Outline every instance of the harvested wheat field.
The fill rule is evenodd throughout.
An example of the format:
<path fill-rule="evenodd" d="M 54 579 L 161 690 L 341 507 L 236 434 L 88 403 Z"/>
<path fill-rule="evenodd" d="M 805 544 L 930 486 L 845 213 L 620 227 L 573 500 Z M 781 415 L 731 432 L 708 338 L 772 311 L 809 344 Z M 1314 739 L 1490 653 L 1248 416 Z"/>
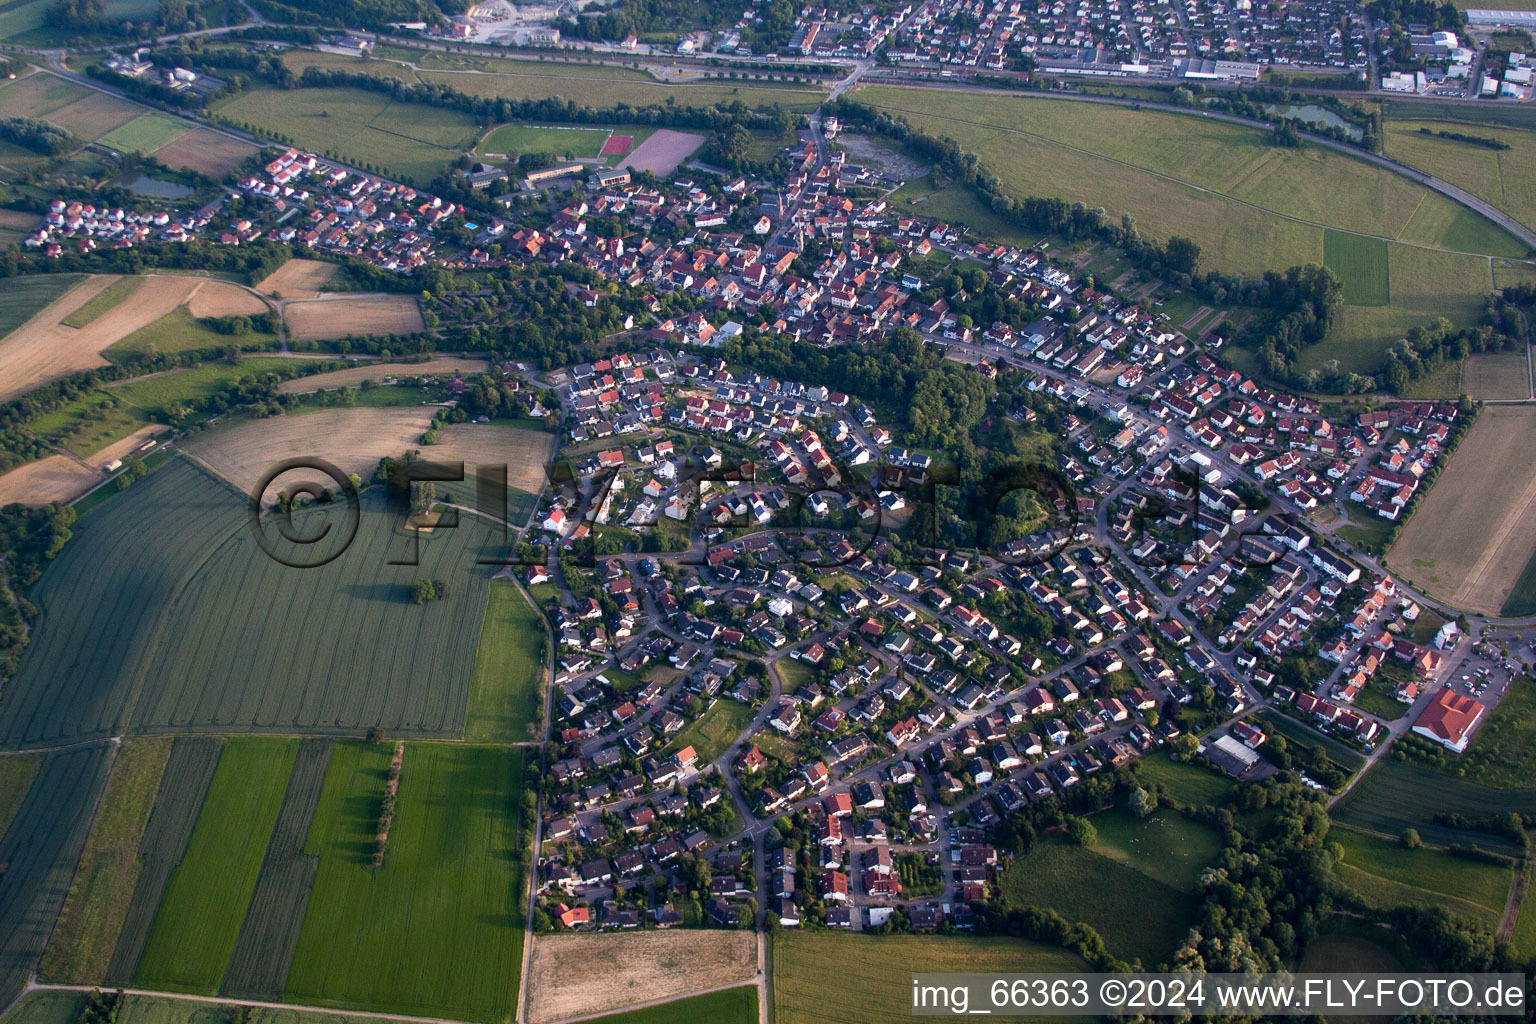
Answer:
<path fill-rule="evenodd" d="M 619 167 L 640 171 L 652 171 L 658 174 L 669 174 L 703 144 L 706 140 L 704 136 L 667 129 L 659 129 L 620 162 Z"/>
<path fill-rule="evenodd" d="M 332 339 L 371 334 L 402 334 L 419 332 L 425 328 L 416 298 L 408 295 L 382 295 L 374 296 L 318 299 L 284 305 L 284 313 L 290 334 L 294 339 Z"/>
<path fill-rule="evenodd" d="M 486 372 L 490 364 L 484 360 L 450 357 L 438 357 L 418 363 L 377 362 L 363 363 L 344 369 L 287 380 L 279 385 L 279 393 L 295 394 L 359 385 L 365 380 L 458 373 L 469 374 Z"/>
<path fill-rule="evenodd" d="M 1390 567 L 1427 593 L 1455 607 L 1477 613 L 1497 615 L 1536 550 L 1536 448 L 1530 441 L 1536 434 L 1536 406 L 1486 406 L 1389 552 Z"/>
<path fill-rule="evenodd" d="M 175 169 L 187 169 L 216 178 L 221 177 L 258 151 L 257 147 L 219 132 L 200 127 L 188 132 L 155 151 L 153 155 L 157 161 Z"/>
<path fill-rule="evenodd" d="M 758 968 L 758 946 L 756 933 L 741 931 L 673 930 L 614 934 L 592 933 L 539 936 L 534 940 L 529 969 L 529 1021 L 540 1024 L 571 1017 L 612 1011 L 628 1006 L 755 979 Z"/>
<path fill-rule="evenodd" d="M 548 433 L 493 424 L 447 424 L 439 430 L 437 443 L 423 449 L 423 457 L 440 462 L 464 462 L 466 475 L 474 473 L 475 467 L 506 465 L 509 486 L 534 494 L 538 493 L 545 483 L 546 467 L 554 448 L 554 436 Z"/>
<path fill-rule="evenodd" d="M 355 473 L 367 480 L 383 456 L 400 456 L 408 449 L 421 448 L 420 439 L 437 408 L 429 407 L 325 409 L 239 423 L 202 435 L 184 448 L 247 495 L 280 462 L 295 457 L 318 457 L 331 463 L 347 474 Z M 297 473 L 282 477 L 272 491 L 304 480 L 331 487 L 336 485 L 313 470 L 305 476 Z"/>
<path fill-rule="evenodd" d="M 1513 352 L 1485 353 L 1470 356 L 1464 361 L 1461 390 L 1476 400 L 1523 400 L 1531 397 L 1531 377 L 1526 351 Z"/>
<path fill-rule="evenodd" d="M 257 290 L 285 299 L 315 298 L 321 294 L 320 287 L 336 275 L 338 265 L 324 261 L 295 258 L 285 263 L 277 270 L 255 285 Z"/>
<path fill-rule="evenodd" d="M 225 281 L 210 280 L 193 295 L 188 305 L 189 312 L 195 317 L 250 316 L 268 312 L 270 308 L 263 299 L 242 287 Z"/>
<path fill-rule="evenodd" d="M 103 478 L 103 474 L 68 456 L 56 454 L 18 467 L 0 476 L 0 506 L 18 502 L 26 505 L 39 506 L 55 501 L 71 501 Z"/>

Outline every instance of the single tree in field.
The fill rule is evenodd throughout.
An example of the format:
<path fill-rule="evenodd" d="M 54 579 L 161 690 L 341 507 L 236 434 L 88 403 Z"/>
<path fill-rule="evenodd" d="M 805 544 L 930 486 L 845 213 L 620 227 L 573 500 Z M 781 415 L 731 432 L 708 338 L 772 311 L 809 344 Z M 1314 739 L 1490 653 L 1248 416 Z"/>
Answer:
<path fill-rule="evenodd" d="M 433 581 L 423 578 L 419 578 L 413 583 L 412 592 L 413 599 L 417 605 L 423 605 L 437 596 Z"/>

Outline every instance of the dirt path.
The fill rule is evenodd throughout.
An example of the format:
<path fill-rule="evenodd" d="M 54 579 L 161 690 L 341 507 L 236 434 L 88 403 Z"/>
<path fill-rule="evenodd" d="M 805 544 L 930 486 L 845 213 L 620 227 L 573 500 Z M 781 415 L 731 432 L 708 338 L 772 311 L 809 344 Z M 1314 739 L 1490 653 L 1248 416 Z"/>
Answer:
<path fill-rule="evenodd" d="M 1522 859 L 1515 883 L 1511 888 L 1504 913 L 1495 935 L 1498 941 L 1507 942 L 1511 939 L 1519 912 L 1526 896 L 1530 880 L 1531 865 Z"/>

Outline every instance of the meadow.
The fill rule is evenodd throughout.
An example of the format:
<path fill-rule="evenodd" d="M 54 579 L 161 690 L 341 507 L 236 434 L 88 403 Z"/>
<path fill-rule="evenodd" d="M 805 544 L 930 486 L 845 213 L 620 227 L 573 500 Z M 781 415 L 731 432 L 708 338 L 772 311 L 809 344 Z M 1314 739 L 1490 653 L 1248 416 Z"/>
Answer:
<path fill-rule="evenodd" d="M 1397 839 L 1390 839 L 1340 826 L 1329 831 L 1328 841 L 1342 846 L 1345 856 L 1337 871 L 1340 878 L 1355 888 L 1371 904 L 1385 910 L 1402 903 L 1423 906 L 1441 906 L 1492 931 L 1502 918 L 1514 876 L 1513 868 L 1462 857 L 1429 846 L 1410 850 Z"/>
<path fill-rule="evenodd" d="M 464 738 L 470 742 L 499 743 L 525 741 L 535 738 L 534 727 L 541 714 L 545 681 L 544 654 L 548 645 L 544 621 L 512 581 L 498 580 L 490 583 L 474 668 L 474 678 L 464 730 Z"/>
<path fill-rule="evenodd" d="M 1174 801 L 1186 806 L 1195 807 L 1210 805 L 1220 806 L 1234 789 L 1234 783 L 1227 777 L 1207 768 L 1173 760 L 1167 752 L 1152 752 L 1134 762 L 1134 772 L 1143 785 L 1159 784 L 1166 789 Z"/>
<path fill-rule="evenodd" d="M 1341 823 L 1394 838 L 1410 827 L 1417 829 L 1426 845 L 1474 844 L 1498 852 L 1514 855 L 1520 852 L 1508 838 L 1492 833 L 1453 828 L 1434 822 L 1435 815 L 1456 814 L 1475 820 L 1509 813 L 1536 814 L 1536 789 L 1496 789 L 1437 771 L 1432 767 L 1389 758 L 1376 765 L 1331 811 L 1331 816 Z"/>
<path fill-rule="evenodd" d="M 1170 961 L 1192 926 L 1197 922 L 1199 903 L 1192 895 L 1175 890 L 1145 871 L 1142 865 L 1130 866 L 1123 860 L 1136 860 L 1122 853 L 1122 859 L 1113 859 L 1072 844 L 1060 836 L 1042 836 L 1027 853 L 1017 858 L 1003 874 L 1000 888 L 1011 907 L 1039 906 L 1054 909 L 1070 920 L 1081 921 L 1098 931 L 1112 953 L 1128 961 L 1139 960 L 1148 968 Z M 1126 906 L 1137 906 L 1135 915 L 1125 913 Z"/>
<path fill-rule="evenodd" d="M 1536 131 L 1510 127 L 1465 123 L 1455 115 L 1442 120 L 1414 120 L 1394 118 L 1388 122 L 1384 139 L 1386 155 L 1456 185 L 1485 200 L 1528 226 L 1536 224 L 1536 183 L 1527 171 L 1536 157 Z M 1498 140 L 1511 148 L 1500 150 L 1420 132 L 1424 128 Z"/>
<path fill-rule="evenodd" d="M 103 981 L 141 869 L 140 845 L 173 745 L 169 738 L 128 740 L 121 748 L 113 764 L 99 814 L 94 822 L 72 885 L 39 968 L 39 976 L 54 983 L 97 984 Z"/>
<path fill-rule="evenodd" d="M 1198 895 L 1200 873 L 1217 859 L 1223 848 L 1222 837 L 1216 830 L 1170 809 L 1161 809 L 1144 819 L 1138 819 L 1126 809 L 1118 808 L 1093 815 L 1091 819 L 1099 838 L 1092 848 L 1095 853 L 1137 870 L 1172 888 Z"/>
<path fill-rule="evenodd" d="M 663 750 L 663 754 L 670 754 L 690 744 L 694 747 L 701 765 L 709 763 L 718 758 L 752 720 L 754 712 L 752 706 L 727 698 L 720 698 L 702 715 L 690 723 L 673 738 Z"/>
<path fill-rule="evenodd" d="M 1391 304 L 1388 245 L 1385 240 L 1328 229 L 1324 234 L 1324 264 L 1344 280 L 1343 303 L 1353 306 L 1386 306 Z"/>
<path fill-rule="evenodd" d="M 276 344 L 279 339 L 275 333 L 253 330 L 238 336 L 221 333 L 207 326 L 185 306 L 179 306 L 161 318 L 113 344 L 106 351 L 108 357 L 138 355 L 151 349 L 163 353 L 174 353 L 222 348 L 231 345 L 250 348 Z"/>
<path fill-rule="evenodd" d="M 9 278 L 6 283 L 6 302 L 0 305 L 0 338 L 4 337 L 73 287 L 85 279 L 85 274 L 38 274 Z"/>
<path fill-rule="evenodd" d="M 115 937 L 104 935 L 102 940 L 115 941 L 103 980 L 120 985 L 130 982 L 137 970 L 165 890 L 191 839 L 223 749 L 223 740 L 207 737 L 181 737 L 174 740 L 148 821 L 135 852 L 139 865 L 129 901 Z"/>
<path fill-rule="evenodd" d="M 50 567 L 33 594 L 42 615 L 16 677 L 0 697 L 0 738 L 7 747 L 46 745 L 124 732 L 250 732 L 357 734 L 375 725 L 405 736 L 455 737 L 461 732 L 473 674 L 474 645 L 462 642 L 462 623 L 482 621 L 488 573 L 474 564 L 503 550 L 476 542 L 482 531 L 464 528 L 421 536 L 396 528 L 378 488 L 364 494 L 355 542 L 321 569 L 289 568 L 260 549 L 251 535 L 246 498 L 187 459 L 179 457 L 76 526 L 76 538 Z M 420 607 L 411 600 L 411 583 L 418 577 L 451 580 L 449 596 Z M 328 544 L 341 539 L 340 509 L 301 513 L 294 527 L 302 532 L 325 522 L 337 524 Z M 283 546 L 270 526 L 262 536 L 290 561 L 311 552 Z M 391 565 L 391 560 L 410 559 L 419 539 L 420 565 Z M 197 639 L 169 644 L 170 637 Z"/>
<path fill-rule="evenodd" d="M 348 743 L 335 748 L 304 851 L 320 860 L 284 995 L 288 1001 L 479 1021 L 509 1020 L 516 1008 L 523 936 L 523 874 L 527 860 L 522 794 L 523 756 L 521 749 L 414 743 L 405 752 L 396 812 L 383 867 L 374 870 L 371 860 L 376 812 L 392 751 L 391 746 Z"/>
<path fill-rule="evenodd" d="M 264 852 L 280 809 L 298 748 L 297 740 L 239 737 L 226 742 L 191 839 L 168 884 L 135 975 L 136 984 L 144 988 L 210 994 L 217 992 L 230 963 L 242 922 L 260 871 Z"/>
<path fill-rule="evenodd" d="M 772 1017 L 774 1024 L 875 1024 L 907 1018 L 911 1013 L 911 975 L 920 972 L 971 972 L 1074 973 L 1086 969 L 1081 960 L 1065 950 L 1017 938 L 907 935 L 877 936 L 845 933 L 834 930 L 811 931 L 785 930 L 771 938 Z M 850 978 L 860 981 L 856 992 L 850 989 Z"/>
<path fill-rule="evenodd" d="M 156 113 L 146 113 L 102 136 L 97 141 L 102 145 L 121 152 L 140 153 L 150 153 L 173 141 L 192 129 L 193 125 L 187 121 Z"/>
<path fill-rule="evenodd" d="M 25 995 L 0 1016 L 0 1024 L 76 1024 L 85 1004 L 86 996 L 83 992 L 60 990 L 34 990 Z"/>
<path fill-rule="evenodd" d="M 53 928 L 89 830 L 92 810 L 102 791 L 113 754 L 112 747 L 104 742 L 48 754 L 0 845 L 0 863 L 7 867 L 0 879 L 0 1006 L 7 1006 L 21 994 Z"/>
<path fill-rule="evenodd" d="M 472 146 L 484 127 L 466 113 L 429 106 L 397 102 L 387 95 L 349 88 L 315 88 L 287 90 L 255 88 L 216 105 L 216 113 L 229 121 L 251 123 L 263 131 L 290 138 L 294 145 L 317 152 L 333 152 L 348 160 L 378 167 L 384 173 L 424 183 L 434 178 Z"/>

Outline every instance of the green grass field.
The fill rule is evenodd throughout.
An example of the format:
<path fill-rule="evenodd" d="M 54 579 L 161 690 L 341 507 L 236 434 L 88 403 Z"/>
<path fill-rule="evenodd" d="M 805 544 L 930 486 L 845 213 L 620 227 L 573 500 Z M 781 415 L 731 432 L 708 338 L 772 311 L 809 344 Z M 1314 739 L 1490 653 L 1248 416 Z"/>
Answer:
<path fill-rule="evenodd" d="M 1466 779 L 1495 789 L 1516 790 L 1529 788 L 1536 779 L 1536 682 L 1528 675 L 1515 678 L 1506 693 L 1475 734 L 1465 755 L 1455 760 L 1458 773 Z"/>
<path fill-rule="evenodd" d="M 294 763 L 299 743 L 295 740 L 242 737 L 227 741 L 188 847 L 165 892 L 136 975 L 139 987 L 206 994 L 216 993 L 227 970 Z"/>
<path fill-rule="evenodd" d="M 253 330 L 240 336 L 222 334 L 206 326 L 184 306 L 180 306 L 153 323 L 146 326 L 109 346 L 103 354 L 108 358 L 140 354 L 152 348 L 157 352 L 170 353 L 223 348 L 231 344 L 243 347 L 256 347 L 277 342 L 279 337 L 274 333 Z"/>
<path fill-rule="evenodd" d="M 151 153 L 191 130 L 192 125 L 183 120 L 156 113 L 149 113 L 140 116 L 102 136 L 97 142 L 112 149 L 127 153 Z"/>
<path fill-rule="evenodd" d="M 36 990 L 28 993 L 0 1017 L 0 1024 L 76 1024 L 86 1001 L 85 993 L 73 991 L 47 990 Z"/>
<path fill-rule="evenodd" d="M 516 1006 L 523 934 L 523 873 L 527 858 L 521 797 L 523 757 L 520 749 L 417 743 L 406 750 L 397 806 L 383 868 L 371 868 L 374 827 L 391 748 L 345 743 L 336 747 L 305 851 L 321 859 L 284 996 L 290 1001 L 481 1021 L 509 1020 Z"/>
<path fill-rule="evenodd" d="M 1355 306 L 1387 306 L 1391 301 L 1388 266 L 1388 246 L 1384 240 L 1332 230 L 1324 231 L 1324 263 L 1344 280 L 1343 302 Z"/>
<path fill-rule="evenodd" d="M 701 765 L 711 762 L 721 755 L 753 718 L 752 706 L 727 698 L 720 698 L 706 712 L 679 732 L 662 751 L 667 755 L 689 745 L 694 747 Z"/>
<path fill-rule="evenodd" d="M 38 971 L 46 981 L 69 984 L 99 984 L 104 980 L 141 868 L 140 845 L 171 750 L 170 738 L 138 739 L 125 743 L 114 762 L 100 810 L 89 837 L 73 883 Z"/>
<path fill-rule="evenodd" d="M 675 1001 L 658 1006 L 608 1015 L 592 1019 L 590 1024 L 697 1024 L 702 1021 L 711 1024 L 758 1024 L 758 992 L 755 986 L 748 985 Z"/>
<path fill-rule="evenodd" d="M 475 664 L 473 687 L 463 737 L 470 742 L 518 742 L 535 738 L 533 728 L 541 713 L 545 675 L 542 656 L 548 644 L 543 619 L 510 581 L 492 581 L 489 590 Z"/>
<path fill-rule="evenodd" d="M 85 274 L 40 274 L 15 277 L 6 280 L 6 302 L 0 305 L 0 337 L 10 333 L 54 300 L 85 279 Z M 3 102 L 4 91 L 0 89 L 0 102 Z"/>
<path fill-rule="evenodd" d="M 1069 843 L 1059 836 L 1043 836 L 1028 853 L 1013 861 L 1002 877 L 1001 888 L 1010 905 L 1052 907 L 1068 919 L 1086 923 L 1100 933 L 1110 950 L 1127 961 L 1139 959 L 1147 968 L 1169 961 L 1198 918 L 1197 899 L 1170 887 L 1143 870 Z M 1133 915 L 1125 911 L 1131 905 L 1137 909 Z"/>
<path fill-rule="evenodd" d="M 546 126 L 522 124 L 505 124 L 497 127 L 484 137 L 477 148 L 478 152 L 503 154 L 548 153 L 563 157 L 568 154 L 574 158 L 595 158 L 610 133 L 608 129 Z"/>
<path fill-rule="evenodd" d="M 1382 945 L 1364 938 L 1348 935 L 1328 934 L 1319 936 L 1310 943 L 1303 955 L 1299 970 L 1311 972 L 1338 972 L 1387 973 L 1401 971 L 1404 966 L 1400 960 Z"/>
<path fill-rule="evenodd" d="M 1522 571 L 1501 609 L 1501 615 L 1508 617 L 1523 617 L 1536 614 L 1536 556 L 1534 554 Z"/>
<path fill-rule="evenodd" d="M 1536 129 L 1536 123 L 1526 129 L 1462 123 L 1459 112 L 1446 120 L 1390 120 L 1385 135 L 1386 155 L 1459 186 L 1484 199 L 1528 226 L 1536 222 L 1536 184 L 1524 170 L 1536 156 Z M 1421 132 L 1420 128 L 1499 140 L 1512 148 L 1502 151 Z"/>
<path fill-rule="evenodd" d="M 24 800 L 37 774 L 42 762 L 42 755 L 23 755 L 0 758 L 0 841 L 4 838 L 7 828 Z"/>
<path fill-rule="evenodd" d="M 15 748 L 132 732 L 360 734 L 374 725 L 404 736 L 452 737 L 461 734 L 471 686 L 475 648 L 463 631 L 483 618 L 487 573 L 475 560 L 506 555 L 471 528 L 420 537 L 420 565 L 389 565 L 414 556 L 413 537 L 397 533 L 378 488 L 365 492 L 356 538 L 343 554 L 318 569 L 289 568 L 253 544 L 245 497 L 186 458 L 177 458 L 75 525 L 75 539 L 51 565 L 32 595 L 42 614 L 16 676 L 0 697 L 0 745 Z M 418 577 L 452 579 L 449 597 L 420 607 L 410 599 L 411 582 Z M 320 517 L 335 527 L 327 544 L 342 542 L 340 507 L 300 513 L 298 530 L 317 529 Z M 274 529 L 263 534 L 285 558 L 312 555 L 283 545 Z"/>
<path fill-rule="evenodd" d="M 60 323 L 73 328 L 83 328 L 108 311 L 114 308 L 134 293 L 143 284 L 144 278 L 140 276 L 126 276 L 115 281 L 79 308 L 62 319 Z"/>
<path fill-rule="evenodd" d="M 441 108 L 396 102 L 388 96 L 356 89 L 306 89 L 284 90 L 256 88 L 216 105 L 217 113 L 228 120 L 253 124 L 262 130 L 291 138 L 294 144 L 317 152 L 332 151 L 350 160 L 379 167 L 386 173 L 425 183 L 434 178 L 471 147 L 483 128 L 468 114 Z"/>
<path fill-rule="evenodd" d="M 1093 815 L 1091 820 L 1099 836 L 1094 852 L 1148 875 L 1167 886 L 1192 894 L 1199 893 L 1199 874 L 1218 857 L 1224 845 L 1217 831 L 1170 809 L 1160 809 L 1145 819 L 1138 819 L 1126 809 L 1118 808 Z"/>
<path fill-rule="evenodd" d="M 1017 938 L 913 935 L 873 936 L 830 931 L 784 930 L 771 938 L 772 1024 L 884 1024 L 911 1016 L 911 974 L 927 972 L 1017 972 L 1074 973 L 1086 969 L 1081 960 L 1065 950 Z M 852 980 L 857 979 L 857 992 L 850 990 Z"/>
<path fill-rule="evenodd" d="M 782 686 L 782 693 L 792 694 L 798 691 L 800 687 L 811 681 L 814 677 L 814 670 L 808 665 L 789 658 L 781 658 L 772 662 L 773 669 L 779 676 Z"/>
<path fill-rule="evenodd" d="M 1510 811 L 1536 815 L 1536 788 L 1499 790 L 1442 773 L 1429 766 L 1389 759 L 1375 765 L 1331 812 L 1333 818 L 1345 824 L 1395 837 L 1408 827 L 1416 828 L 1427 845 L 1473 844 L 1512 855 L 1519 852 L 1507 838 L 1489 833 L 1448 828 L 1433 821 L 1436 814 L 1460 814 L 1472 819 L 1501 815 Z"/>
<path fill-rule="evenodd" d="M 1339 877 L 1357 888 L 1368 901 L 1386 910 L 1400 901 L 1425 906 L 1441 905 L 1486 927 L 1495 928 L 1502 917 L 1514 875 L 1512 868 L 1459 857 L 1445 851 L 1426 847 L 1410 850 L 1395 839 L 1388 839 L 1345 827 L 1336 827 L 1329 832 L 1329 843 L 1338 843 L 1346 850 Z"/>
<path fill-rule="evenodd" d="M 1167 752 L 1154 752 L 1134 761 L 1136 777 L 1144 784 L 1159 784 L 1166 788 L 1176 802 L 1188 806 L 1221 805 L 1234 788 L 1234 784 L 1229 778 L 1205 767 L 1174 761 Z"/>

